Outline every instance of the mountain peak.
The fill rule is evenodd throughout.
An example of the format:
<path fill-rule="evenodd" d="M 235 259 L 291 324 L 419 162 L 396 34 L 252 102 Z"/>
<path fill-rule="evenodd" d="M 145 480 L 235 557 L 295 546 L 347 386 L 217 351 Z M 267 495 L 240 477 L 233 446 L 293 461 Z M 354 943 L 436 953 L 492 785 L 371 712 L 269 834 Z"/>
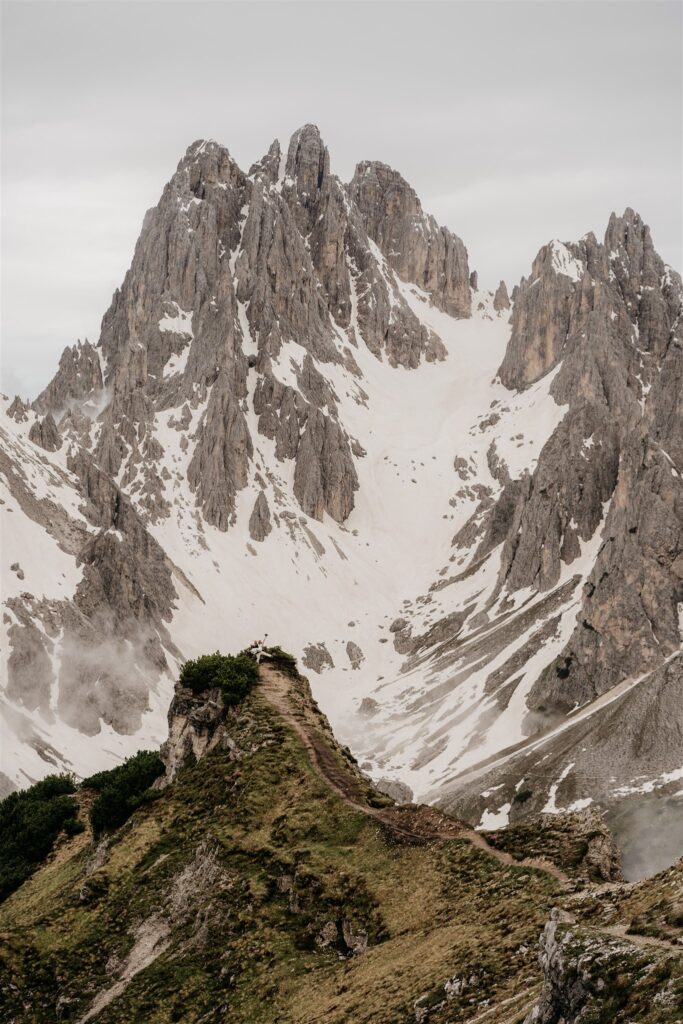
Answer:
<path fill-rule="evenodd" d="M 299 194 L 310 198 L 316 195 L 322 188 L 330 169 L 329 154 L 316 125 L 307 124 L 293 133 L 289 143 L 286 166 L 286 174 L 296 182 Z"/>
<path fill-rule="evenodd" d="M 50 745 L 52 761 L 84 774 L 91 758 L 121 758 L 166 730 L 160 708 L 177 661 L 225 642 L 240 646 L 275 626 L 314 670 L 330 673 L 340 726 L 361 746 L 367 732 L 354 729 L 356 696 L 377 698 L 372 769 L 386 778 L 397 728 L 410 737 L 394 775 L 418 794 L 446 789 L 455 772 L 500 751 L 501 736 L 523 743 L 544 715 L 591 702 L 628 675 L 653 670 L 678 645 L 675 510 L 680 443 L 678 346 L 671 343 L 680 308 L 680 279 L 662 265 L 633 210 L 609 222 L 614 244 L 600 245 L 593 236 L 545 245 L 510 303 L 506 285 L 473 296 L 467 250 L 460 238 L 426 213 L 414 189 L 386 163 L 364 160 L 347 186 L 330 171 L 330 156 L 314 124 L 293 134 L 286 153 L 276 140 L 248 176 L 216 141 L 196 140 L 145 220 L 129 270 L 103 319 L 100 340 L 67 348 L 54 378 L 28 413 L 16 403 L 2 424 L 11 465 L 2 482 L 10 491 L 2 517 L 19 569 L 3 568 L 9 698 L 29 724 L 15 729 L 13 785 L 47 771 L 39 751 Z M 534 810 L 542 810 L 557 777 L 561 803 L 598 797 L 578 772 L 597 748 L 590 742 L 533 789 Z M 493 800 L 476 791 L 468 811 L 472 818 L 523 813 L 513 799 L 520 774 L 497 780 Z M 647 778 L 681 767 L 654 737 L 645 765 L 634 735 L 632 757 Z M 357 603 L 364 592 L 375 595 L 361 617 Z M 615 785 L 632 784 L 625 761 Z M 416 673 L 416 692 L 404 687 L 407 672 Z M 629 594 L 658 595 L 646 607 Z M 90 739 L 106 727 L 106 745 Z M 602 531 L 619 542 L 600 546 Z M 623 576 L 624 551 L 633 577 Z"/>

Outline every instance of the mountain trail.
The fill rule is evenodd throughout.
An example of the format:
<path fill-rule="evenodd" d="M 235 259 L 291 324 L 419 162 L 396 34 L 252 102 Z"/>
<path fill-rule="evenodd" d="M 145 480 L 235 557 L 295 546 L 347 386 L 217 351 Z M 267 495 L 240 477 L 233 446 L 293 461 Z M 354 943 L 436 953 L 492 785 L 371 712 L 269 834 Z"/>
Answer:
<path fill-rule="evenodd" d="M 406 805 L 387 808 L 375 808 L 369 805 L 357 780 L 338 761 L 321 732 L 319 723 L 309 705 L 303 702 L 297 707 L 292 679 L 263 662 L 260 666 L 261 685 L 259 690 L 300 738 L 316 771 L 325 782 L 348 806 L 378 821 L 398 836 L 417 842 L 440 841 L 455 839 L 465 840 L 505 866 L 526 867 L 542 871 L 564 885 L 570 881 L 567 875 L 554 864 L 542 858 L 514 859 L 511 854 L 492 848 L 481 834 L 428 805 Z"/>
<path fill-rule="evenodd" d="M 648 935 L 644 935 L 628 932 L 629 925 L 625 924 L 618 924 L 601 928 L 600 930 L 610 935 L 624 940 L 636 946 L 643 948 L 656 947 L 679 955 L 683 954 L 683 948 L 675 942 L 666 939 Z"/>

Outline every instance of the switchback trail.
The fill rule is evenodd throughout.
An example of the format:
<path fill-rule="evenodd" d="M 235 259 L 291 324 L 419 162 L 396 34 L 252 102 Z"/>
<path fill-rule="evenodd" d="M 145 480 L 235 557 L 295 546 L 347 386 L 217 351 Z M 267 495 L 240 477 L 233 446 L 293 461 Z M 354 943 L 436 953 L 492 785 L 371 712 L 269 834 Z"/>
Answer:
<path fill-rule="evenodd" d="M 260 666 L 261 685 L 259 690 L 294 731 L 302 742 L 317 773 L 324 781 L 348 806 L 376 820 L 396 835 L 416 842 L 441 841 L 456 839 L 465 840 L 505 866 L 524 867 L 540 870 L 563 884 L 569 883 L 569 877 L 557 866 L 542 858 L 515 859 L 509 854 L 491 847 L 481 834 L 428 805 L 405 805 L 386 808 L 376 808 L 369 805 L 359 781 L 349 768 L 344 767 L 326 739 L 320 724 L 308 702 L 297 698 L 296 682 L 263 661 Z"/>

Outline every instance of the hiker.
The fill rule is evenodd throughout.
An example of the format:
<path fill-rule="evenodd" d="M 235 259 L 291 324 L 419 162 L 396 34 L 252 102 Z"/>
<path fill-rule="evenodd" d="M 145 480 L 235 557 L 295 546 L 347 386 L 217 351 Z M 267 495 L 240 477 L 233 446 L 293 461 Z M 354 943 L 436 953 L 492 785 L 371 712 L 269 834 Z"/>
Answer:
<path fill-rule="evenodd" d="M 271 657 L 265 650 L 265 643 L 266 639 L 264 636 L 264 639 L 255 641 L 250 651 L 250 652 L 255 659 L 257 664 L 258 665 L 263 657 Z"/>

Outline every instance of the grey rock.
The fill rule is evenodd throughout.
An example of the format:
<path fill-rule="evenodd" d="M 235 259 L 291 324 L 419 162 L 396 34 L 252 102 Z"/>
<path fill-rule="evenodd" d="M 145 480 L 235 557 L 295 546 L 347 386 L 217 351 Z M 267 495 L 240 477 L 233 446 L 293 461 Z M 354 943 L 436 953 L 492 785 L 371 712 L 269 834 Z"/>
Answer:
<path fill-rule="evenodd" d="M 331 656 L 324 643 L 319 643 L 315 644 L 310 644 L 304 649 L 303 660 L 304 666 L 318 673 L 322 673 L 325 669 L 334 667 L 334 663 Z"/>
<path fill-rule="evenodd" d="M 249 522 L 249 530 L 251 538 L 256 541 L 263 541 L 271 531 L 272 527 L 269 506 L 264 492 L 261 490 L 257 496 Z"/>
<path fill-rule="evenodd" d="M 511 304 L 506 285 L 504 280 L 501 280 L 493 298 L 493 308 L 498 312 L 511 308 Z"/>
<path fill-rule="evenodd" d="M 679 649 L 677 606 L 681 599 L 681 579 L 675 567 L 681 552 L 681 479 L 676 470 L 683 465 L 682 410 L 683 348 L 680 335 L 681 281 L 653 252 L 648 228 L 628 209 L 622 218 L 611 217 L 603 247 L 591 235 L 559 252 L 555 243 L 543 248 L 534 264 L 531 281 L 523 282 L 514 308 L 512 337 L 500 373 L 507 386 L 525 387 L 562 360 L 551 390 L 556 400 L 567 405 L 568 412 L 543 449 L 533 475 L 503 492 L 509 526 L 501 561 L 501 578 L 510 591 L 529 585 L 544 590 L 556 585 L 563 563 L 570 565 L 584 542 L 598 529 L 609 501 L 601 549 L 587 587 L 574 633 L 562 657 L 535 683 L 528 698 L 529 708 L 565 711 L 604 692 L 621 679 L 651 669 Z M 633 337 L 640 339 L 639 316 L 643 294 L 648 349 L 636 348 Z M 575 261 L 573 274 L 563 273 L 567 258 Z"/>
<path fill-rule="evenodd" d="M 516 296 L 512 316 L 512 333 L 499 373 L 502 381 L 508 388 L 525 388 L 539 379 L 556 366 L 562 357 L 569 330 L 572 306 L 577 292 L 577 283 L 569 275 L 557 272 L 556 243 L 550 243 L 541 249 L 533 264 L 530 279 L 522 279 Z M 566 250 L 578 262 L 584 256 L 577 245 Z"/>
<path fill-rule="evenodd" d="M 82 404 L 88 401 L 96 401 L 103 385 L 100 361 L 97 351 L 87 339 L 83 344 L 79 340 L 76 345 L 65 349 L 61 357 L 57 374 L 33 403 L 33 408 L 40 413 L 50 412 L 58 416 L 76 403 Z"/>
<path fill-rule="evenodd" d="M 188 480 L 192 489 L 197 493 L 206 520 L 225 531 L 233 518 L 236 491 L 246 486 L 248 479 L 248 462 L 253 453 L 253 446 L 244 414 L 232 390 L 218 379 L 212 388 L 206 413 L 199 430 L 199 439 L 188 468 Z"/>
<path fill-rule="evenodd" d="M 211 690 L 201 695 L 194 695 L 191 691 L 178 685 L 168 712 L 169 733 L 167 740 L 161 749 L 161 757 L 165 766 L 165 774 L 157 783 L 157 788 L 163 788 L 174 781 L 179 771 L 192 760 L 197 761 L 220 744 L 231 751 L 231 756 L 237 758 L 239 753 L 230 739 L 227 731 L 228 711 L 218 690 Z"/>
<path fill-rule="evenodd" d="M 29 405 L 25 404 L 17 394 L 8 408 L 7 413 L 10 418 L 14 419 L 17 423 L 26 422 L 28 419 Z"/>
<path fill-rule="evenodd" d="M 379 702 L 373 698 L 369 697 L 364 697 L 360 703 L 359 708 L 359 714 L 365 717 L 370 717 L 378 712 L 380 708 Z"/>
<path fill-rule="evenodd" d="M 344 522 L 353 508 L 353 495 L 359 485 L 347 437 L 343 433 L 339 423 L 315 408 L 308 413 L 297 453 L 294 478 L 294 492 L 304 512 L 314 518 L 321 520 L 325 511 L 339 522 Z"/>
<path fill-rule="evenodd" d="M 32 711 L 38 708 L 49 708 L 51 689 L 53 678 L 50 643 L 27 615 L 23 614 L 18 602 L 14 602 L 14 609 L 22 621 L 20 625 L 13 623 L 7 631 L 10 650 L 7 665 L 7 695 Z"/>
<path fill-rule="evenodd" d="M 408 804 L 413 803 L 414 797 L 412 789 L 407 785 L 398 780 L 382 777 L 374 784 L 376 789 L 393 799 L 398 804 Z"/>
<path fill-rule="evenodd" d="M 436 306 L 455 317 L 470 317 L 471 301 L 467 250 L 460 239 L 423 212 L 419 197 L 398 172 L 379 162 L 363 162 L 358 164 L 348 192 L 360 211 L 367 234 L 378 246 L 389 264 L 404 281 L 411 282 L 428 292 Z"/>
<path fill-rule="evenodd" d="M 59 450 L 62 444 L 62 438 L 53 417 L 51 413 L 47 413 L 42 419 L 37 419 L 33 424 L 29 432 L 29 439 L 47 451 L 52 452 Z"/>
<path fill-rule="evenodd" d="M 346 653 L 353 670 L 358 670 L 365 659 L 362 649 L 353 641 L 348 641 L 346 645 Z"/>

